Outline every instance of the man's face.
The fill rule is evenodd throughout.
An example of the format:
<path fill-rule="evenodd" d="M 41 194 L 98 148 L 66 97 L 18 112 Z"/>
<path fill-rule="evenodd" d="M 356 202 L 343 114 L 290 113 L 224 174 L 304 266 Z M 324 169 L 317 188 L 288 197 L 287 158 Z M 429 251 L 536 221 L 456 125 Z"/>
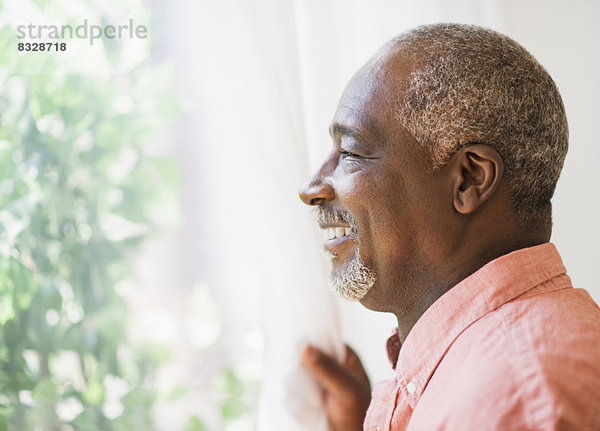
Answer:
<path fill-rule="evenodd" d="M 444 235 L 444 211 L 452 202 L 444 202 L 444 196 L 450 196 L 448 183 L 443 181 L 443 170 L 432 171 L 429 152 L 401 127 L 395 108 L 396 103 L 403 95 L 411 64 L 401 56 L 380 55 L 372 60 L 355 75 L 343 93 L 330 128 L 333 144 L 332 150 L 316 174 L 299 192 L 304 203 L 319 206 L 320 224 L 326 235 L 324 246 L 332 261 L 332 285 L 347 298 L 358 299 L 369 308 L 380 311 L 401 312 L 414 304 L 426 293 L 422 291 L 436 275 L 436 260 L 443 255 L 437 247 L 439 235 Z M 354 279 L 361 282 L 355 286 L 351 285 Z"/>

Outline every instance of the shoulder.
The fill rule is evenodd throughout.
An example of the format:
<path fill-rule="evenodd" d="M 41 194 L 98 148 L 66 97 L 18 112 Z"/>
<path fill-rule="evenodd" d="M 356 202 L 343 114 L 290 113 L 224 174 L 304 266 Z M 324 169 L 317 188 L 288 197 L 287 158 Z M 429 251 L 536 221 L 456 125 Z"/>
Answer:
<path fill-rule="evenodd" d="M 550 422 L 558 429 L 600 430 L 600 309 L 584 289 L 566 289 L 539 294 L 518 299 L 500 308 L 494 313 L 501 321 L 503 334 L 511 353 L 511 365 L 518 373 L 516 378 L 523 389 L 524 402 L 534 428 Z"/>
<path fill-rule="evenodd" d="M 533 296 L 513 301 L 486 315 L 467 329 L 454 341 L 429 382 L 434 388 L 440 384 L 456 390 L 453 396 L 447 398 L 448 410 L 444 419 L 448 424 L 454 422 L 455 429 L 579 429 L 600 429 L 600 314 L 600 310 L 584 290 L 565 289 L 565 291 Z"/>

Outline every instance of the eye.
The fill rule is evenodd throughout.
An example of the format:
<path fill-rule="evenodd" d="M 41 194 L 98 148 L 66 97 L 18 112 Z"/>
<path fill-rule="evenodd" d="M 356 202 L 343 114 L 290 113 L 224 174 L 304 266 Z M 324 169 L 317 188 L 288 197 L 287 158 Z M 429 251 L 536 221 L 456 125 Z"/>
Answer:
<path fill-rule="evenodd" d="M 360 158 L 360 156 L 354 153 L 348 151 L 340 150 L 340 154 L 343 159 L 348 158 L 346 157 Z"/>
<path fill-rule="evenodd" d="M 339 164 L 344 167 L 344 169 L 349 171 L 353 171 L 361 165 L 362 161 L 362 157 L 358 154 L 343 150 L 340 149 L 340 159 Z"/>

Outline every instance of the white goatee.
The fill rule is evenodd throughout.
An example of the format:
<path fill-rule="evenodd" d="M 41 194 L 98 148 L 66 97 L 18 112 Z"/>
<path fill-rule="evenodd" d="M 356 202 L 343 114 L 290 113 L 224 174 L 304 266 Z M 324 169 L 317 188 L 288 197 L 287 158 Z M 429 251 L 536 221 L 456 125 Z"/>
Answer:
<path fill-rule="evenodd" d="M 359 301 L 368 293 L 375 283 L 376 277 L 374 272 L 366 267 L 360 256 L 359 251 L 357 246 L 355 255 L 347 262 L 342 263 L 340 268 L 336 269 L 332 268 L 329 280 L 329 289 L 346 300 L 355 301 Z M 327 255 L 332 262 L 337 257 L 332 253 L 328 252 Z"/>

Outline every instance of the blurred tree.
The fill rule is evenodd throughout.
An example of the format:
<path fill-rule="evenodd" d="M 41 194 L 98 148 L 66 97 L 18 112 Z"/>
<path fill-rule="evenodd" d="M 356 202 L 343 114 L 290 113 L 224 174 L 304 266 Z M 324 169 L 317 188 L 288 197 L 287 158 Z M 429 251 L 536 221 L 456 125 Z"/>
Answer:
<path fill-rule="evenodd" d="M 127 337 L 127 305 L 117 291 L 119 286 L 132 280 L 131 263 L 143 240 L 163 223 L 167 204 L 175 199 L 178 178 L 176 165 L 171 159 L 150 157 L 145 149 L 148 142 L 178 109 L 168 90 L 168 68 L 155 65 L 150 69 L 144 62 L 133 65 L 126 73 L 89 75 L 72 73 L 57 53 L 45 52 L 18 53 L 15 29 L 5 24 L 0 33 L 0 430 L 153 430 L 152 408 L 157 396 L 153 378 L 158 366 L 168 359 L 168 353 L 159 345 L 132 346 Z M 102 41 L 109 69 L 125 58 L 118 41 Z M 48 2 L 21 0 L 35 8 Z M 89 3 L 82 0 L 70 0 L 70 6 Z M 203 429 L 199 421 L 190 429 Z"/>

